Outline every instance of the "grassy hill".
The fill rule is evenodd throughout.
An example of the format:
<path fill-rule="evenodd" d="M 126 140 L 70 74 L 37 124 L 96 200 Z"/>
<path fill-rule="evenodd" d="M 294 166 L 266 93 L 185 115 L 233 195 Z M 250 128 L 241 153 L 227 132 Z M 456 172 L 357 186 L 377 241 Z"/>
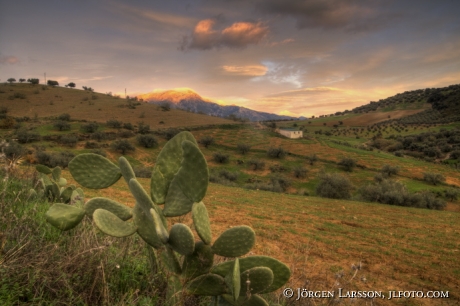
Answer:
<path fill-rule="evenodd" d="M 124 154 L 140 173 L 149 173 L 160 151 L 169 136 L 164 133 L 165 128 L 189 129 L 198 141 L 211 138 L 211 145 L 200 144 L 200 148 L 207 160 L 213 180 L 205 202 L 209 210 L 215 236 L 231 226 L 246 224 L 254 228 L 258 238 L 254 253 L 274 256 L 289 264 L 294 274 L 288 285 L 294 288 L 308 286 L 309 290 L 329 290 L 342 286 L 350 290 L 448 290 L 455 299 L 460 299 L 460 272 L 458 262 L 460 223 L 460 206 L 457 199 L 446 197 L 446 190 L 460 190 L 460 173 L 454 163 L 446 164 L 406 155 L 396 156 L 393 151 L 376 148 L 374 141 L 427 133 L 438 133 L 445 130 L 457 131 L 460 127 L 459 122 L 419 125 L 387 124 L 386 129 L 380 122 L 423 111 L 428 105 L 424 99 L 402 106 L 382 105 L 368 112 L 348 113 L 308 120 L 277 122 L 277 126 L 296 127 L 304 131 L 304 139 L 293 140 L 283 137 L 264 125 L 247 123 L 236 124 L 228 120 L 175 110 L 163 111 L 159 108 L 102 94 L 72 89 L 24 84 L 0 85 L 0 106 L 8 109 L 2 114 L 0 136 L 6 139 L 15 139 L 25 131 L 39 136 L 23 143 L 24 169 L 30 168 L 45 154 L 55 157 L 54 161 L 65 165 L 65 157 L 96 150 L 116 162 L 121 153 L 112 147 L 114 142 L 121 139 L 128 141 L 135 149 Z M 363 186 L 373 183 L 385 165 L 398 166 L 400 171 L 390 179 L 404 185 L 409 194 L 430 193 L 447 204 L 443 211 L 404 207 L 362 201 L 360 191 Z M 320 198 L 316 193 L 322 173 L 335 173 L 345 177 L 353 186 L 350 200 Z M 118 183 L 110 189 L 100 191 L 84 190 L 88 197 L 109 196 L 132 206 L 134 202 L 123 183 Z M 61 131 L 56 127 L 57 117 L 64 113 L 70 114 L 69 129 Z M 439 174 L 445 177 L 445 181 L 435 185 L 423 179 L 426 172 Z M 138 143 L 140 134 L 155 137 L 157 145 L 147 148 Z M 115 128 L 107 124 L 108 119 L 136 125 L 133 129 Z M 90 133 L 81 129 L 86 123 L 82 120 L 99 122 L 97 132 Z M 349 173 L 339 163 L 346 158 L 353 159 L 357 164 Z M 411 305 L 415 300 L 382 301 L 382 305 Z M 285 154 L 282 158 L 268 156 L 268 150 L 282 148 Z M 424 305 L 442 304 L 442 300 L 419 299 L 415 302 Z M 139 121 L 150 126 L 150 130 L 143 134 L 139 131 Z M 239 149 L 240 144 L 250 145 L 250 151 L 243 154 Z M 17 92 L 24 94 L 24 98 L 9 99 Z M 254 162 L 259 162 L 264 167 L 255 169 Z M 62 175 L 73 182 L 68 171 Z M 295 175 L 298 169 L 306 170 L 299 176 Z M 322 304 L 324 300 L 319 299 L 311 302 Z M 270 189 L 278 192 L 268 192 L 261 189 Z M 352 269 L 360 264 L 361 270 Z M 11 126 L 4 126 L 9 119 Z M 141 178 L 146 187 L 148 181 Z M 227 156 L 222 161 L 218 156 Z"/>

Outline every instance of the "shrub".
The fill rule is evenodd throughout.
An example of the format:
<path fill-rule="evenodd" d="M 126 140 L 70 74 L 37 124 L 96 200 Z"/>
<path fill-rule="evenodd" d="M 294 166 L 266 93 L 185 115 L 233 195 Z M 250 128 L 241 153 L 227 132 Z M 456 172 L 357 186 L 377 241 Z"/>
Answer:
<path fill-rule="evenodd" d="M 104 141 L 102 140 L 107 140 L 109 138 L 107 134 L 103 132 L 98 132 L 100 131 L 96 132 L 91 135 L 91 139 L 95 140 L 99 142 Z"/>
<path fill-rule="evenodd" d="M 99 144 L 95 142 L 87 141 L 85 144 L 85 148 L 88 149 L 95 149 L 100 148 L 100 145 Z"/>
<path fill-rule="evenodd" d="M 297 166 L 299 167 L 294 168 L 294 176 L 297 178 L 305 178 L 308 172 L 308 168 L 307 170 L 306 168 L 302 166 Z"/>
<path fill-rule="evenodd" d="M 74 135 L 66 135 L 61 137 L 60 142 L 61 143 L 66 146 L 73 147 L 75 147 L 78 141 L 78 137 L 77 137 Z"/>
<path fill-rule="evenodd" d="M 399 166 L 392 166 L 387 164 L 382 167 L 381 172 L 382 174 L 389 177 L 393 175 L 397 175 L 398 174 L 400 169 Z"/>
<path fill-rule="evenodd" d="M 202 137 L 199 141 L 199 143 L 203 145 L 206 148 L 214 143 L 214 138 L 211 136 L 206 136 Z"/>
<path fill-rule="evenodd" d="M 134 127 L 131 123 L 127 122 L 129 123 L 124 123 L 123 126 L 124 129 L 131 130 L 131 131 L 134 130 Z"/>
<path fill-rule="evenodd" d="M 353 169 L 356 165 L 356 161 L 350 158 L 344 158 L 337 164 L 341 167 L 346 171 L 351 172 L 353 171 Z"/>
<path fill-rule="evenodd" d="M 112 119 L 111 120 L 107 120 L 106 124 L 107 126 L 108 127 L 120 129 L 118 128 L 122 128 L 123 124 L 123 122 L 121 121 L 116 120 Z"/>
<path fill-rule="evenodd" d="M 281 164 L 274 164 L 276 165 L 271 165 L 269 168 L 272 173 L 283 172 L 288 172 L 290 169 L 287 167 Z"/>
<path fill-rule="evenodd" d="M 141 178 L 151 178 L 152 174 L 152 169 L 142 166 L 136 166 L 138 167 L 134 167 L 133 170 L 135 174 L 136 177 Z"/>
<path fill-rule="evenodd" d="M 70 114 L 66 113 L 64 113 L 60 115 L 56 118 L 59 120 L 64 121 L 70 121 L 71 117 Z"/>
<path fill-rule="evenodd" d="M 124 130 L 120 131 L 117 135 L 119 136 L 117 137 L 126 138 L 130 138 L 134 136 L 135 134 L 134 132 L 127 130 Z"/>
<path fill-rule="evenodd" d="M 397 157 L 403 157 L 404 155 L 402 151 L 395 151 L 393 154 Z"/>
<path fill-rule="evenodd" d="M 310 165 L 314 165 L 314 163 L 318 161 L 318 158 L 316 154 L 314 154 L 310 156 L 307 156 L 307 160 L 309 160 L 310 164 Z"/>
<path fill-rule="evenodd" d="M 297 193 L 299 195 L 304 196 L 308 196 L 310 195 L 308 191 L 309 190 L 307 190 L 303 188 L 302 188 L 298 190 Z"/>
<path fill-rule="evenodd" d="M 238 176 L 238 173 L 231 172 L 227 170 L 224 169 L 219 172 L 219 176 L 233 182 L 237 180 Z"/>
<path fill-rule="evenodd" d="M 35 132 L 31 132 L 23 129 L 19 129 L 21 130 L 18 130 L 16 135 L 17 135 L 18 142 L 23 144 L 25 143 L 29 143 L 35 141 L 39 141 L 41 138 L 39 134 Z"/>
<path fill-rule="evenodd" d="M 164 130 L 163 135 L 166 140 L 170 140 L 171 139 L 180 132 L 176 129 L 169 129 L 165 131 Z"/>
<path fill-rule="evenodd" d="M 138 133 L 141 134 L 148 134 L 150 131 L 150 126 L 146 124 L 142 123 L 144 122 L 139 122 L 138 125 Z"/>
<path fill-rule="evenodd" d="M 451 152 L 450 155 L 450 159 L 460 159 L 460 150 L 455 150 Z"/>
<path fill-rule="evenodd" d="M 254 160 L 249 160 L 247 163 L 251 169 L 255 171 L 258 170 L 263 170 L 265 167 L 265 162 L 261 160 L 257 159 L 252 159 Z"/>
<path fill-rule="evenodd" d="M 81 130 L 86 133 L 94 133 L 98 130 L 99 126 L 96 122 L 92 122 L 85 124 L 81 125 Z"/>
<path fill-rule="evenodd" d="M 447 199 L 451 201 L 456 201 L 460 195 L 460 190 L 452 188 L 444 190 L 444 194 Z"/>
<path fill-rule="evenodd" d="M 320 180 L 316 188 L 316 194 L 321 197 L 337 199 L 349 199 L 351 196 L 352 185 L 349 179 L 339 174 L 332 173 L 330 174 L 326 173 L 320 175 Z"/>
<path fill-rule="evenodd" d="M 138 134 L 137 139 L 138 144 L 146 148 L 153 148 L 157 146 L 158 144 L 158 142 L 154 136 L 150 135 L 139 135 Z"/>
<path fill-rule="evenodd" d="M 441 199 L 436 197 L 433 193 L 429 192 L 423 192 L 422 194 L 421 192 L 422 204 L 422 208 L 424 208 L 440 210 L 444 209 L 446 205 L 446 202 Z"/>
<path fill-rule="evenodd" d="M 250 151 L 251 147 L 249 144 L 248 144 L 241 143 L 237 144 L 237 150 L 243 155 L 244 155 Z"/>
<path fill-rule="evenodd" d="M 433 185 L 436 185 L 445 182 L 446 179 L 445 176 L 439 173 L 435 173 L 428 172 L 424 173 L 423 174 L 423 180 Z"/>
<path fill-rule="evenodd" d="M 107 155 L 105 151 L 101 149 L 94 149 L 89 152 L 92 153 L 100 155 L 104 157 L 106 157 L 106 155 Z"/>
<path fill-rule="evenodd" d="M 284 193 L 291 185 L 291 181 L 287 178 L 280 176 L 272 176 L 270 179 L 271 183 L 274 187 L 275 191 L 276 190 L 280 188 Z"/>
<path fill-rule="evenodd" d="M 56 122 L 55 122 L 53 126 L 60 131 L 70 130 L 71 128 L 70 124 L 68 122 L 64 121 L 58 121 Z"/>
<path fill-rule="evenodd" d="M 236 181 L 238 177 L 238 173 L 234 173 L 224 169 L 217 173 L 213 172 L 211 172 L 209 177 L 209 181 L 215 183 L 228 186 L 236 186 L 235 181 Z"/>
<path fill-rule="evenodd" d="M 6 144 L 8 145 L 3 145 L 3 149 L 1 152 L 0 150 L 0 155 L 2 151 L 4 151 L 3 152 L 8 160 L 11 160 L 19 157 L 24 155 L 25 154 L 25 150 L 23 146 L 15 142 L 10 142 Z"/>
<path fill-rule="evenodd" d="M 223 164 L 224 163 L 228 163 L 229 161 L 229 155 L 221 152 L 215 152 L 213 155 L 213 159 L 215 162 Z"/>
<path fill-rule="evenodd" d="M 129 151 L 135 151 L 135 148 L 129 141 L 125 140 L 118 140 L 114 142 L 113 142 L 111 146 L 114 150 L 119 152 L 124 155 L 125 154 Z"/>
<path fill-rule="evenodd" d="M 35 155 L 36 159 L 37 159 L 37 163 L 45 165 L 52 168 L 58 166 L 62 168 L 66 168 L 71 159 L 76 156 L 71 152 L 67 151 L 63 151 L 58 153 L 51 154 L 44 151 L 37 151 Z"/>
<path fill-rule="evenodd" d="M 272 147 L 267 150 L 267 155 L 272 158 L 283 158 L 287 153 L 282 147 L 274 148 Z"/>

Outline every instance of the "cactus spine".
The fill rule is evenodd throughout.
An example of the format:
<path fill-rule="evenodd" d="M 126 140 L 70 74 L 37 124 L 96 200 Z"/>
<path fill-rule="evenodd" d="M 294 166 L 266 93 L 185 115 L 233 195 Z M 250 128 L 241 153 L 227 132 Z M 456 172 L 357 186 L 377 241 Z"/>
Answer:
<path fill-rule="evenodd" d="M 167 305 L 183 304 L 185 295 L 191 294 L 214 297 L 213 305 L 269 305 L 258 293 L 265 293 L 279 289 L 290 278 L 290 270 L 286 265 L 273 258 L 262 256 L 251 256 L 238 259 L 250 251 L 255 243 L 255 233 L 249 226 L 236 226 L 224 232 L 213 243 L 209 217 L 203 201 L 208 185 L 209 173 L 206 161 L 191 133 L 181 132 L 169 141 L 160 152 L 152 173 L 150 193 L 147 193 L 137 180 L 130 164 L 124 157 L 120 157 L 118 166 L 101 156 L 93 154 L 82 154 L 75 157 L 69 164 L 69 169 L 74 179 L 84 187 L 95 189 L 107 188 L 123 177 L 137 202 L 133 209 L 110 199 L 97 197 L 78 207 L 61 204 L 54 204 L 47 213 L 47 220 L 54 226 L 64 230 L 72 229 L 81 221 L 85 214 L 92 217 L 96 226 L 103 232 L 114 237 L 123 237 L 137 233 L 149 246 L 150 261 L 162 260 L 164 264 L 173 274 L 168 278 Z M 178 223 L 169 226 L 166 217 L 182 216 L 191 212 L 194 228 L 201 239 L 196 242 L 192 231 L 186 224 Z M 52 174 L 54 180 L 60 180 L 60 170 L 52 170 L 41 166 L 36 168 L 44 175 Z M 237 258 L 214 266 L 214 255 L 229 257 Z M 63 190 L 81 203 L 77 189 L 70 191 Z M 57 183 L 50 184 L 45 178 L 42 183 L 50 189 L 57 188 Z"/>

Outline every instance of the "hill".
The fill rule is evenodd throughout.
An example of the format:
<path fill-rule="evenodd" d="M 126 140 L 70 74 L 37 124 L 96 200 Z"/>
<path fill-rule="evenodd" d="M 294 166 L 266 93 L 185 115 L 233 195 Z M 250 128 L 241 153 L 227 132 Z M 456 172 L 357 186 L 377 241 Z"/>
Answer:
<path fill-rule="evenodd" d="M 116 96 L 83 90 L 43 85 L 19 84 L 6 84 L 0 84 L 0 107 L 7 107 L 9 115 L 16 117 L 26 117 L 30 119 L 48 117 L 54 117 L 64 113 L 70 114 L 73 119 L 78 120 L 94 121 L 103 123 L 112 119 L 135 124 L 142 121 L 153 129 L 192 126 L 197 126 L 232 123 L 232 121 L 222 118 L 187 112 L 177 109 L 173 109 L 164 112 L 159 106 L 140 102 L 135 99 L 128 100 Z"/>
<path fill-rule="evenodd" d="M 153 104 L 160 105 L 167 105 L 171 108 L 176 109 L 180 109 L 195 113 L 200 113 L 225 118 L 234 118 L 243 119 L 251 121 L 284 120 L 290 120 L 297 119 L 294 117 L 286 116 L 263 112 L 256 111 L 246 108 L 232 105 L 228 106 L 218 104 L 204 99 L 195 92 L 189 89 L 183 90 L 171 90 L 160 92 L 156 92 L 140 95 L 139 97 Z"/>

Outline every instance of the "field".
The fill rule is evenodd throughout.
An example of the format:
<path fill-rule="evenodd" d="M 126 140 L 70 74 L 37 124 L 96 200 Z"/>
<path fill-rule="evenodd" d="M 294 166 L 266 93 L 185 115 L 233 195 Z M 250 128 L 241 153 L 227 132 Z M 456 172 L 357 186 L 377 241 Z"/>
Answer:
<path fill-rule="evenodd" d="M 368 144 L 380 131 L 366 128 L 391 117 L 396 118 L 424 110 L 428 106 L 422 103 L 415 109 L 392 109 L 366 114 L 351 114 L 300 121 L 276 122 L 278 126 L 301 127 L 306 137 L 296 140 L 287 139 L 266 126 L 258 123 L 236 123 L 229 120 L 175 110 L 163 111 L 155 106 L 141 104 L 130 110 L 127 100 L 79 90 L 15 84 L 0 86 L 0 105 L 8 108 L 7 114 L 17 120 L 14 126 L 0 130 L 1 138 L 13 139 L 21 129 L 39 133 L 41 140 L 23 144 L 26 148 L 23 165 L 18 171 L 32 173 L 38 151 L 54 154 L 69 152 L 73 154 L 92 152 L 86 144 L 93 141 L 109 160 L 116 162 L 121 153 L 112 147 L 114 141 L 121 138 L 122 129 L 107 126 L 106 122 L 113 119 L 137 124 L 141 121 L 151 126 L 147 134 L 155 137 L 158 145 L 147 149 L 137 142 L 137 130 L 124 138 L 136 148 L 124 154 L 133 166 L 151 170 L 161 149 L 167 142 L 164 132 L 165 128 L 188 129 L 200 143 L 199 147 L 207 161 L 211 174 L 220 184 L 210 183 L 204 202 L 209 211 L 214 239 L 227 228 L 244 224 L 253 228 L 257 236 L 253 255 L 269 255 L 287 263 L 293 274 L 285 287 L 313 290 L 349 290 L 382 291 L 387 296 L 389 291 L 449 291 L 450 299 L 339 300 L 341 305 L 453 305 L 460 302 L 460 265 L 458 260 L 460 247 L 460 205 L 458 200 L 444 198 L 445 190 L 457 190 L 460 186 L 460 171 L 450 165 L 422 160 L 407 156 L 399 157 L 383 150 L 369 149 Z M 400 171 L 391 179 L 405 185 L 409 193 L 431 192 L 447 203 L 443 211 L 374 203 L 361 201 L 359 188 L 372 182 L 385 165 L 398 166 Z M 317 195 L 317 187 L 323 173 L 337 173 L 347 178 L 352 184 L 351 198 L 347 200 L 322 198 Z M 98 190 L 84 189 L 86 198 L 101 196 L 112 198 L 131 207 L 136 203 L 122 179 L 109 189 Z M 421 132 L 460 128 L 460 123 L 442 125 L 410 126 L 398 132 L 390 128 L 383 132 L 383 139 L 392 135 L 415 135 Z M 338 301 L 318 298 L 294 302 L 283 298 L 280 291 L 269 299 L 282 305 L 313 305 L 334 304 Z M 97 141 L 92 134 L 80 130 L 86 122 L 82 120 L 99 122 L 99 131 L 108 137 Z M 69 130 L 59 131 L 55 128 L 56 117 L 67 112 L 71 117 Z M 270 192 L 254 186 L 269 186 L 273 180 L 289 182 L 281 192 Z M 426 172 L 438 173 L 445 177 L 445 182 L 435 185 L 423 180 Z M 344 157 L 356 160 L 356 167 L 351 171 L 345 171 L 339 164 Z M 269 148 L 282 148 L 286 154 L 281 158 L 266 156 Z M 70 135 L 78 138 L 75 144 L 68 146 L 62 144 L 61 137 Z M 16 90 L 26 93 L 26 98 L 10 100 L 6 97 Z M 264 169 L 254 170 L 250 163 L 255 160 L 264 162 Z M 237 149 L 239 144 L 250 144 L 250 151 L 244 154 Z M 223 172 L 232 173 L 236 177 L 229 181 L 218 176 Z M 138 178 L 147 191 L 150 187 L 148 178 Z M 221 163 L 216 160 L 216 154 L 226 155 L 229 159 Z M 189 216 L 174 219 L 192 226 Z M 306 175 L 299 177 L 294 175 L 297 168 L 304 168 Z M 62 175 L 71 183 L 76 183 L 65 169 Z M 205 147 L 202 139 L 212 138 L 213 142 Z M 103 301 L 115 301 L 108 294 Z M 18 119 L 25 116 L 31 117 L 25 121 Z M 318 159 L 310 163 L 313 154 Z M 52 238 L 47 243 L 58 243 Z"/>

